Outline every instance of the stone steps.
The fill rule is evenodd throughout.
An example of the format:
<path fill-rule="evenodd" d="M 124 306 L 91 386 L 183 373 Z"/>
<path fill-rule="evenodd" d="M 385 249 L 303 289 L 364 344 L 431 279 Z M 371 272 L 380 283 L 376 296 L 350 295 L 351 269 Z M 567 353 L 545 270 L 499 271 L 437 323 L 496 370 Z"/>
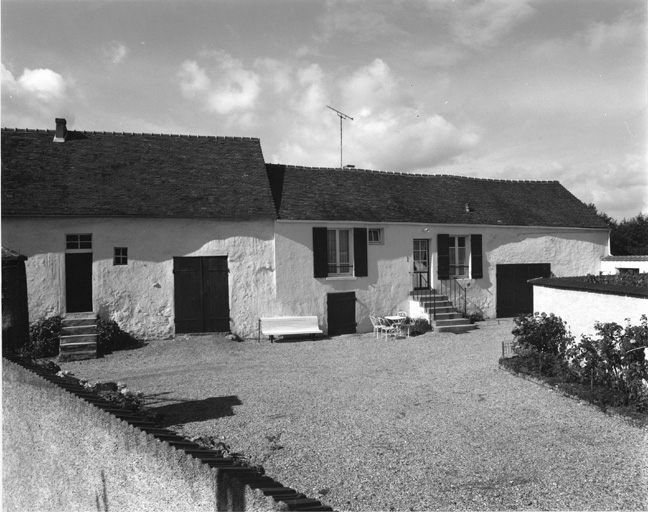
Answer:
<path fill-rule="evenodd" d="M 60 342 L 59 356 L 58 358 L 59 362 L 64 362 L 88 359 L 92 359 L 97 357 L 97 346 L 96 315 L 93 313 L 71 313 L 65 315 L 62 320 Z"/>
<path fill-rule="evenodd" d="M 444 332 L 463 333 L 478 328 L 473 324 L 458 311 L 454 307 L 454 306 L 447 296 L 435 293 L 434 291 L 430 291 L 422 293 L 418 292 L 417 293 L 411 292 L 413 299 L 418 301 L 421 306 L 431 317 L 436 315 L 436 319 L 432 322 L 437 332 Z"/>

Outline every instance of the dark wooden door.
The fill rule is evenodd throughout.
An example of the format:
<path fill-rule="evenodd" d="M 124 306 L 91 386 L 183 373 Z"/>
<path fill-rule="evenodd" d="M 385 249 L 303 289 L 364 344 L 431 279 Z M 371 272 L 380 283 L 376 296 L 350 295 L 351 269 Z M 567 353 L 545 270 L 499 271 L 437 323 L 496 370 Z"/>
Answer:
<path fill-rule="evenodd" d="M 68 313 L 79 312 L 93 312 L 92 293 L 92 265 L 93 257 L 92 253 L 65 253 L 65 278 L 66 300 L 66 310 Z"/>
<path fill-rule="evenodd" d="M 217 257 L 174 257 L 174 264 L 175 333 L 226 332 L 230 332 L 228 272 L 227 256 Z"/>
<path fill-rule="evenodd" d="M 533 286 L 526 281 L 536 278 L 545 278 L 551 276 L 551 266 L 547 263 L 541 264 L 500 264 L 496 266 L 496 280 L 497 284 L 496 297 L 496 314 L 498 318 L 514 317 L 519 315 L 533 313 Z"/>
<path fill-rule="evenodd" d="M 332 336 L 344 334 L 349 334 L 356 333 L 356 328 L 355 307 L 356 301 L 355 292 L 342 292 L 340 293 L 332 293 L 327 295 L 328 317 L 328 334 Z"/>

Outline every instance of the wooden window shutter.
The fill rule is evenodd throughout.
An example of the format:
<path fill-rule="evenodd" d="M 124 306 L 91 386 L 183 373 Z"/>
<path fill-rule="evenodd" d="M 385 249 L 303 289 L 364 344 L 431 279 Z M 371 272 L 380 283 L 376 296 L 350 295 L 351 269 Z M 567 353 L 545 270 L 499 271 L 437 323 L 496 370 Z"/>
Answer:
<path fill-rule="evenodd" d="M 437 237 L 438 265 L 438 276 L 439 280 L 448 280 L 450 277 L 450 255 L 449 246 L 450 242 L 448 234 L 438 234 Z"/>
<path fill-rule="evenodd" d="M 368 237 L 367 228 L 354 228 L 353 232 L 354 242 L 354 264 L 355 270 L 354 275 L 357 277 L 364 277 L 368 276 L 368 254 L 367 256 Z"/>
<path fill-rule="evenodd" d="M 472 278 L 474 279 L 483 278 L 483 265 L 482 242 L 482 235 L 474 234 L 471 237 L 471 256 Z"/>
<path fill-rule="evenodd" d="M 312 227 L 313 237 L 313 250 L 314 272 L 314 278 L 324 278 L 328 276 L 328 263 L 327 240 L 327 228 L 323 227 Z"/>

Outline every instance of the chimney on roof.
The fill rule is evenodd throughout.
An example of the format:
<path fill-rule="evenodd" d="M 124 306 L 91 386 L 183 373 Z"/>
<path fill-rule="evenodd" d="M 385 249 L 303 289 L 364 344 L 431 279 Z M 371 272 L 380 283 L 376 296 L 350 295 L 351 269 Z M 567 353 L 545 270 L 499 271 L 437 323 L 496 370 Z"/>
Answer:
<path fill-rule="evenodd" d="M 66 137 L 67 135 L 66 120 L 62 118 L 56 118 L 56 131 L 55 136 L 53 140 L 55 142 L 65 142 Z"/>

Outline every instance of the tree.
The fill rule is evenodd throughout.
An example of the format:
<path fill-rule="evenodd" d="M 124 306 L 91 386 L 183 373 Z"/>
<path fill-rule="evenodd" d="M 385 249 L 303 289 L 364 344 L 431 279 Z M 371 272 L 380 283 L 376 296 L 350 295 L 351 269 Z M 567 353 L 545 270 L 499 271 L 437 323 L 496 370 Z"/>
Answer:
<path fill-rule="evenodd" d="M 611 254 L 616 256 L 639 255 L 648 255 L 648 216 L 640 213 L 635 217 L 618 222 L 603 212 L 599 212 L 594 204 L 590 202 L 587 206 L 607 224 L 611 231 L 610 238 Z"/>

